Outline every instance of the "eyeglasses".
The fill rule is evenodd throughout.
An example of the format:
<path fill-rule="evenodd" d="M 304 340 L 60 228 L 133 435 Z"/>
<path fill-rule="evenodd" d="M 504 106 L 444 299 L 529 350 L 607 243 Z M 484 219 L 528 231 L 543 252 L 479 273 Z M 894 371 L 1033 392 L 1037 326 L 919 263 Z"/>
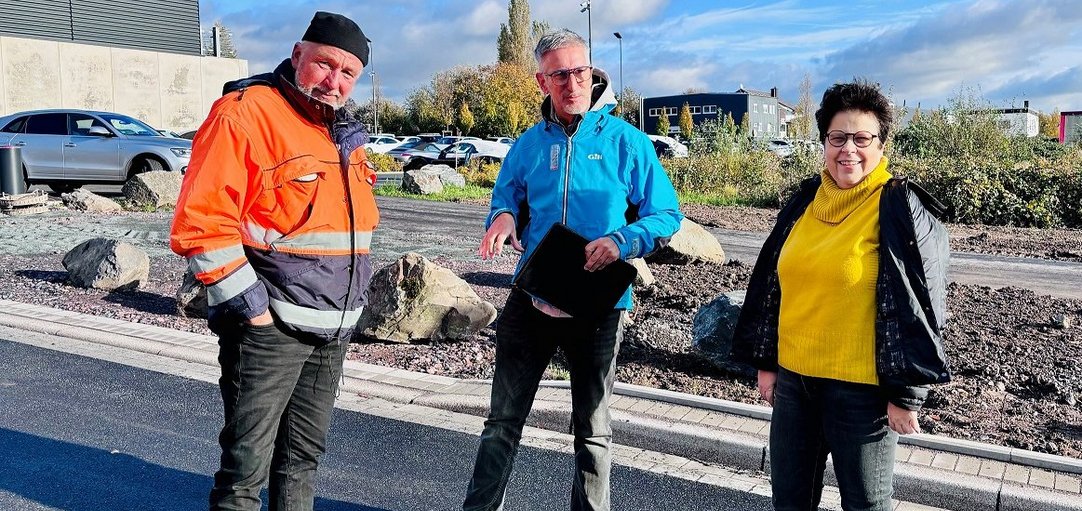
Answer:
<path fill-rule="evenodd" d="M 849 133 L 838 130 L 834 130 L 827 133 L 826 139 L 829 144 L 834 147 L 843 147 L 851 136 L 855 146 L 859 148 L 867 148 L 878 136 L 866 131 L 861 131 L 854 133 Z"/>
<path fill-rule="evenodd" d="M 592 76 L 593 66 L 582 66 L 571 69 L 560 69 L 544 75 L 552 79 L 554 84 L 561 86 L 566 85 L 572 75 L 577 83 L 582 83 Z"/>

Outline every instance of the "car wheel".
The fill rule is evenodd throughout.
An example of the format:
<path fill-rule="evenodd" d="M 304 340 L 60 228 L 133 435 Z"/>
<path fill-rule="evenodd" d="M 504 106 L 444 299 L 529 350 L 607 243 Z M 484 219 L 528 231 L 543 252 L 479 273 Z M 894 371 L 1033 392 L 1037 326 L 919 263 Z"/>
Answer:
<path fill-rule="evenodd" d="M 151 157 L 143 157 L 134 161 L 129 171 L 128 177 L 129 179 L 135 175 L 147 172 L 165 170 L 165 164 L 161 161 Z"/>
<path fill-rule="evenodd" d="M 81 187 L 81 184 L 77 183 L 69 182 L 50 182 L 49 185 L 52 190 L 60 194 L 69 193 Z"/>

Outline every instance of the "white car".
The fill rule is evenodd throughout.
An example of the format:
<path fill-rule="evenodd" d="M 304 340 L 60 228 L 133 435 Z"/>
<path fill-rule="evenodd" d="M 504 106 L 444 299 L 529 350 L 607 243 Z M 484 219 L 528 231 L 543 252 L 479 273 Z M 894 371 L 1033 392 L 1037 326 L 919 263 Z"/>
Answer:
<path fill-rule="evenodd" d="M 688 157 L 689 152 L 687 146 L 671 137 L 647 134 L 653 144 L 659 158 L 664 157 Z"/>
<path fill-rule="evenodd" d="M 368 150 L 374 153 L 381 154 L 385 153 L 402 143 L 398 140 L 389 136 L 374 136 L 363 146 Z"/>

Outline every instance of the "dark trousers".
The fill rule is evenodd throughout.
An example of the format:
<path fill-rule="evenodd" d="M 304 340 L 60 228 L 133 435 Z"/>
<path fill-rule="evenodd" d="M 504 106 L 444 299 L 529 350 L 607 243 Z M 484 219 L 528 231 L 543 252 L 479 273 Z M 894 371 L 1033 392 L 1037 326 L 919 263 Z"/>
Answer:
<path fill-rule="evenodd" d="M 842 508 L 846 511 L 890 511 L 893 491 L 892 483 L 897 435 L 889 429 L 886 412 L 887 402 L 877 386 L 804 376 L 780 368 L 776 384 L 770 434 L 771 480 L 774 506 L 776 511 L 812 511 L 817 509 L 821 498 L 826 459 L 831 454 L 840 493 Z"/>
<path fill-rule="evenodd" d="M 274 511 L 312 510 L 314 498 L 314 478 L 319 459 L 325 450 L 327 429 L 343 364 L 344 348 L 340 343 L 317 345 L 301 341 L 284 333 L 274 325 L 261 326 L 243 326 L 221 333 L 219 359 L 222 370 L 220 385 L 223 400 L 225 424 L 218 438 L 222 448 L 221 465 L 214 477 L 214 486 L 210 495 L 210 510 L 259 510 L 261 505 L 260 492 L 269 479 L 269 510 Z"/>
<path fill-rule="evenodd" d="M 608 405 L 613 388 L 616 358 L 622 334 L 622 311 L 615 310 L 596 321 L 585 321 L 575 318 L 552 318 L 536 310 L 529 297 L 520 291 L 514 289 L 497 323 L 497 349 L 491 397 L 491 409 L 482 435 L 474 470 L 463 506 L 463 510 L 500 510 L 525 422 L 531 408 L 542 375 L 558 347 L 563 350 L 569 365 L 571 381 L 575 474 L 571 489 L 570 510 L 609 510 L 611 421 Z"/>

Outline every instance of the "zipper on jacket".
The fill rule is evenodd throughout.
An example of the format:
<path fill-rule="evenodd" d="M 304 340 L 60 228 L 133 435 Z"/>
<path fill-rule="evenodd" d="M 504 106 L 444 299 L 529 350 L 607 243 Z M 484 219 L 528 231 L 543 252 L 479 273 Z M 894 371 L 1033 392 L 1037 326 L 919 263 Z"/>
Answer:
<path fill-rule="evenodd" d="M 573 136 L 576 134 L 584 119 L 580 119 L 573 132 L 569 134 L 561 127 L 567 137 L 567 149 L 564 190 L 563 197 L 561 224 L 567 225 L 569 192 L 573 146 Z"/>

